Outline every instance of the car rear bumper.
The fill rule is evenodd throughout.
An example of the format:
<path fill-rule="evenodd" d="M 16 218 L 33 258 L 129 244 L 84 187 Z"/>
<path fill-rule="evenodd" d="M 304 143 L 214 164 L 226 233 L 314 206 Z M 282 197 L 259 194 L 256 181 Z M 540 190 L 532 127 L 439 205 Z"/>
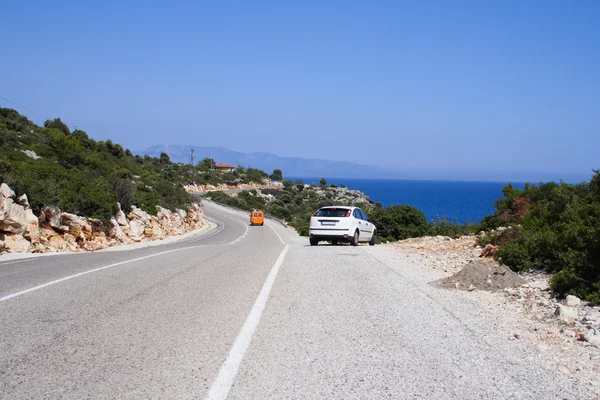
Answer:
<path fill-rule="evenodd" d="M 351 240 L 352 236 L 349 229 L 330 229 L 310 228 L 309 233 L 309 237 L 319 240 Z"/>

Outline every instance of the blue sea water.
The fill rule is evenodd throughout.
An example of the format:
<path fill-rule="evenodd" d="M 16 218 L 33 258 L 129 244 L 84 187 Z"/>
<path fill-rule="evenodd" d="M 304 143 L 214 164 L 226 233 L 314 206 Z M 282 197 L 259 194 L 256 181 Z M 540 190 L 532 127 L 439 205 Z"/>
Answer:
<path fill-rule="evenodd" d="M 416 207 L 424 213 L 429 221 L 438 217 L 463 223 L 480 221 L 483 217 L 494 212 L 493 202 L 502 196 L 502 189 L 508 182 L 441 181 L 425 180 L 356 179 L 339 178 L 327 178 L 327 184 L 344 184 L 350 189 L 360 190 L 376 202 L 381 202 L 384 206 L 400 204 L 406 204 Z M 320 178 L 308 177 L 294 177 L 289 179 L 295 181 L 301 178 L 306 184 L 314 183 L 319 184 Z M 525 184 L 512 182 L 514 187 L 523 188 Z"/>

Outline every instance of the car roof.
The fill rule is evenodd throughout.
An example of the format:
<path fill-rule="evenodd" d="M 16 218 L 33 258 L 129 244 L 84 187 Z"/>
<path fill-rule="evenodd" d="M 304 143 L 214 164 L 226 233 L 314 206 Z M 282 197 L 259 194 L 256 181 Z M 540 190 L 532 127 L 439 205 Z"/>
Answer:
<path fill-rule="evenodd" d="M 355 206 L 325 206 L 320 208 L 321 209 L 334 209 L 341 208 L 352 209 L 359 208 Z"/>

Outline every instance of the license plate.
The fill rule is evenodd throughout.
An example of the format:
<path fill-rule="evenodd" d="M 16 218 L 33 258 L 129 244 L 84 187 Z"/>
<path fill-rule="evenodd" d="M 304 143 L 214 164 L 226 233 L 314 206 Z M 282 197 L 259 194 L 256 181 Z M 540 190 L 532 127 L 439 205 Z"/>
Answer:
<path fill-rule="evenodd" d="M 333 221 L 321 221 L 321 225 L 324 226 L 335 226 L 336 223 Z"/>

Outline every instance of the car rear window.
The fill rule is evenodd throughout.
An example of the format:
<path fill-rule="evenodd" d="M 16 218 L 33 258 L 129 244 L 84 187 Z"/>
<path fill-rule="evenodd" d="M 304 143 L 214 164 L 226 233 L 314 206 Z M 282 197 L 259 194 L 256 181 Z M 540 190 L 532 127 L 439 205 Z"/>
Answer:
<path fill-rule="evenodd" d="M 347 213 L 350 210 L 343 208 L 323 208 L 325 209 L 320 209 L 316 214 L 316 216 L 321 217 L 345 217 Z"/>

